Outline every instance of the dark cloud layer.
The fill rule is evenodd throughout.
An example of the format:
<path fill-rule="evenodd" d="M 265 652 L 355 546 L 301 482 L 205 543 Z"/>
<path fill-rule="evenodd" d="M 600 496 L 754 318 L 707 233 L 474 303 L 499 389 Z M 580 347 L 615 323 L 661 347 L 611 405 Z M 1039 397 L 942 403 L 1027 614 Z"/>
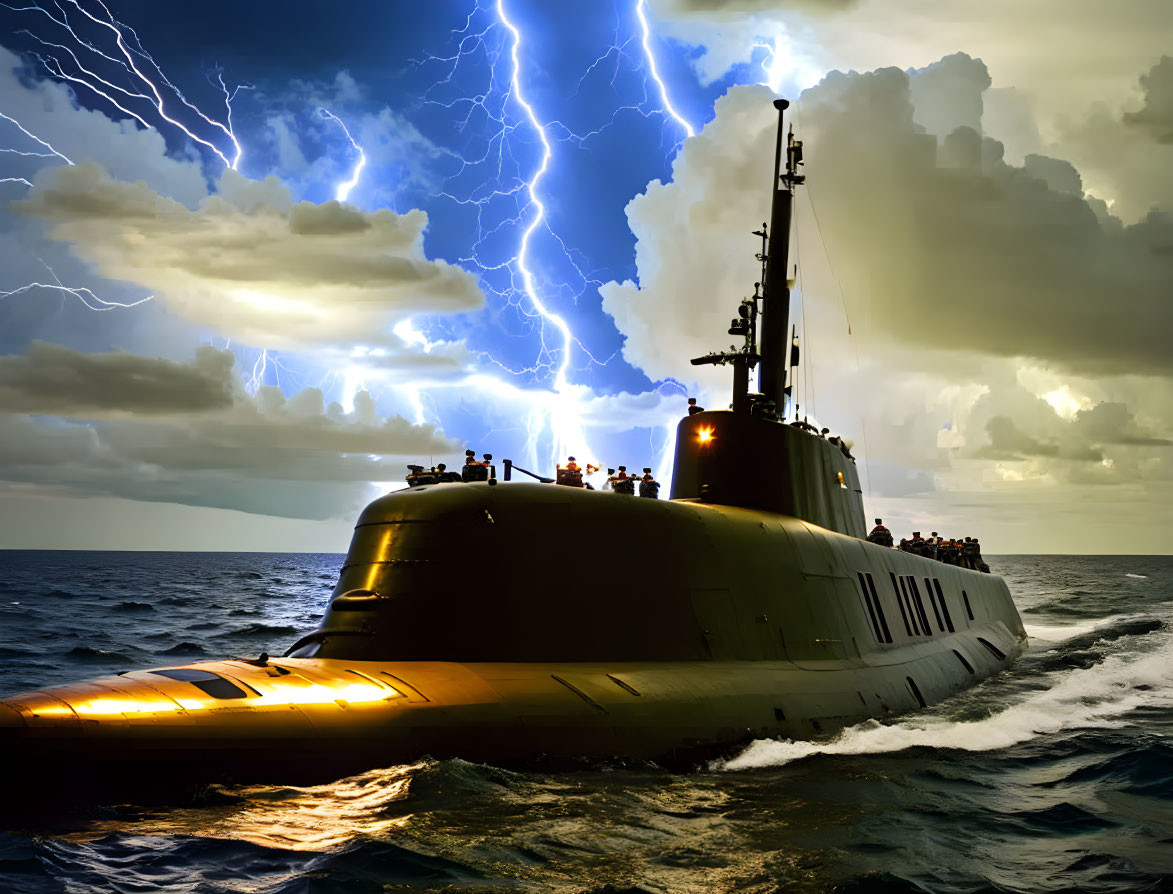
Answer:
<path fill-rule="evenodd" d="M 358 392 L 352 412 L 324 400 L 320 389 L 306 388 L 287 399 L 277 387 L 262 387 L 252 396 L 242 390 L 231 352 L 202 346 L 189 364 L 116 352 L 88 356 L 53 344 L 34 343 L 26 355 L 0 358 L 0 481 L 36 486 L 37 491 L 82 496 L 108 496 L 229 509 L 297 518 L 321 519 L 350 514 L 373 494 L 370 481 L 402 481 L 405 460 L 453 455 L 460 446 L 429 425 L 414 425 L 401 417 L 379 418 L 369 392 Z"/>
<path fill-rule="evenodd" d="M 1149 72 L 1141 76 L 1140 81 L 1145 97 L 1145 105 L 1140 111 L 1123 114 L 1124 124 L 1146 129 L 1158 143 L 1173 144 L 1173 57 L 1165 56 Z"/>
<path fill-rule="evenodd" d="M 981 62 L 959 53 L 912 77 L 898 69 L 830 75 L 801 97 L 802 135 L 807 144 L 808 190 L 820 227 L 803 238 L 821 240 L 853 314 L 870 316 L 874 330 L 893 340 L 929 348 L 1037 358 L 1076 371 L 1166 373 L 1173 369 L 1167 334 L 1173 327 L 1173 214 L 1155 210 L 1131 226 L 1109 216 L 1102 204 L 1084 199 L 1077 171 L 1064 161 L 1035 155 L 1022 168 L 1004 163 L 1001 144 L 964 123 L 939 137 L 923 131 L 913 99 L 916 82 L 927 119 L 950 125 L 980 115 L 981 95 L 990 80 Z M 681 151 L 671 185 L 654 183 L 628 206 L 628 217 L 638 241 L 639 291 L 611 284 L 603 289 L 606 307 L 632 336 L 648 330 L 672 307 L 675 321 L 686 315 L 691 330 L 715 332 L 724 312 L 711 301 L 712 294 L 737 295 L 744 283 L 727 277 L 730 227 L 762 215 L 760 172 L 770 164 L 773 132 L 767 92 L 753 88 L 734 88 L 718 103 L 716 119 Z M 660 364 L 674 353 L 633 337 L 624 350 L 654 375 L 689 376 L 681 360 Z M 970 110 L 950 120 L 945 113 L 961 105 Z M 675 250 L 680 243 L 691 246 L 686 256 Z"/>
<path fill-rule="evenodd" d="M 89 355 L 68 348 L 43 342 L 33 342 L 24 355 L 0 357 L 0 411 L 83 417 L 110 414 L 173 414 L 230 408 L 240 388 L 232 353 L 202 345 L 191 363 L 144 357 L 121 351 Z"/>
<path fill-rule="evenodd" d="M 1036 160 L 1033 171 L 1003 163 L 1001 144 L 964 125 L 947 134 L 938 152 L 935 140 L 917 133 L 907 74 L 890 69 L 859 75 L 834 74 L 804 96 L 804 119 L 810 144 L 810 193 L 822 220 L 830 254 L 853 295 L 870 294 L 874 320 L 896 340 L 1011 356 L 1032 356 L 1079 369 L 1167 373 L 1173 366 L 1166 333 L 1173 324 L 1168 298 L 1173 288 L 1173 215 L 1156 211 L 1134 226 L 1106 224 L 1071 182 L 1060 190 L 1046 165 Z M 973 83 L 973 96 L 979 96 L 985 80 Z M 969 69 L 973 60 L 949 57 Z"/>

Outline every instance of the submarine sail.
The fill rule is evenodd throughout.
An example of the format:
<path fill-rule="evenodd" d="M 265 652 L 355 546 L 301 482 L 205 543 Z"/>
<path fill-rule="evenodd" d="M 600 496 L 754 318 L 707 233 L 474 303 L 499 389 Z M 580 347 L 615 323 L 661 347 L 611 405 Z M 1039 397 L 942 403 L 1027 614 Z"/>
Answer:
<path fill-rule="evenodd" d="M 734 749 L 753 738 L 824 736 L 853 723 L 923 708 L 1003 668 L 1024 649 L 1026 636 L 1006 584 L 996 575 L 867 542 L 856 463 L 845 447 L 786 417 L 789 310 L 786 254 L 794 189 L 801 184 L 802 145 L 782 129 L 786 102 L 781 99 L 763 292 L 744 302 L 731 330 L 745 335 L 745 348 L 694 360 L 734 365 L 731 410 L 690 410 L 678 426 L 671 500 L 647 499 L 585 488 L 577 471 L 533 484 L 499 480 L 473 456 L 463 475 L 413 466 L 408 488 L 377 499 L 363 511 L 321 624 L 280 657 L 215 661 L 145 670 L 0 698 L 0 757 L 43 790 L 46 781 L 83 787 L 162 779 L 309 782 L 429 755 L 495 761 L 529 760 L 541 756 L 633 757 L 685 761 Z M 617 543 L 640 543 L 640 559 L 618 575 L 604 562 L 584 562 L 566 546 L 596 539 L 602 530 Z M 749 393 L 749 373 L 760 365 L 760 393 Z"/>

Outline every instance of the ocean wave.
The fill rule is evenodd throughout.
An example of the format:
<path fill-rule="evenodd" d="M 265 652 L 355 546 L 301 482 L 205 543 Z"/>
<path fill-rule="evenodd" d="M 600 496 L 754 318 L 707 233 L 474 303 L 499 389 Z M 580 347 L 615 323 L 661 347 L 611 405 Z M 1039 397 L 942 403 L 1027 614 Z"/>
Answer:
<path fill-rule="evenodd" d="M 985 751 L 1006 748 L 1041 736 L 1066 730 L 1123 725 L 1127 714 L 1146 705 L 1173 709 L 1173 638 L 1163 631 L 1148 634 L 1157 639 L 1150 649 L 1134 653 L 1110 655 L 1088 667 L 1050 674 L 1049 687 L 1029 692 L 1021 701 L 980 719 L 955 721 L 939 715 L 922 715 L 890 724 L 869 720 L 849 728 L 830 741 L 782 740 L 756 740 L 735 758 L 711 764 L 714 770 L 736 771 L 779 766 L 819 754 L 850 755 L 894 752 L 916 747 Z"/>
<path fill-rule="evenodd" d="M 113 607 L 113 611 L 132 612 L 151 612 L 155 610 L 154 606 L 148 603 L 144 603 L 131 601 L 124 601 Z"/>
<path fill-rule="evenodd" d="M 229 635 L 236 636 L 294 636 L 299 632 L 296 627 L 271 625 L 260 623 L 255 623 L 229 631 Z"/>
<path fill-rule="evenodd" d="M 195 643 L 185 641 L 163 650 L 157 650 L 155 654 L 171 656 L 176 655 L 205 655 L 209 653 L 201 646 Z"/>
<path fill-rule="evenodd" d="M 104 663 L 119 662 L 129 662 L 133 659 L 128 656 L 119 652 L 81 646 L 70 649 L 66 654 L 67 658 L 81 662 L 99 662 Z"/>

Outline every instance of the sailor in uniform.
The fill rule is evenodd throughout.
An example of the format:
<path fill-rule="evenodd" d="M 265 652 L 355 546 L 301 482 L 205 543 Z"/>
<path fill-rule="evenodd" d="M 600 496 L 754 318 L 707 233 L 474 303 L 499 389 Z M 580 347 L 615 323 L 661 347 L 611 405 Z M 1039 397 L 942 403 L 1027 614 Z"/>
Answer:
<path fill-rule="evenodd" d="M 867 540 L 872 543 L 890 548 L 893 546 L 893 536 L 890 530 L 884 526 L 881 518 L 875 518 L 875 526 L 868 535 Z"/>

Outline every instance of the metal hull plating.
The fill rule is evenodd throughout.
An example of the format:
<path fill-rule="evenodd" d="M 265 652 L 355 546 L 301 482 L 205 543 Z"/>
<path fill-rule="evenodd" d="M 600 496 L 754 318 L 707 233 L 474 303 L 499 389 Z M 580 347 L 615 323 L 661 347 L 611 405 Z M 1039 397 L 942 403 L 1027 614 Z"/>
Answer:
<path fill-rule="evenodd" d="M 365 511 L 323 627 L 300 648 L 313 656 L 274 659 L 262 666 L 241 660 L 184 665 L 229 682 L 239 696 L 213 696 L 185 680 L 147 670 L 0 700 L 0 731 L 6 765 L 69 767 L 84 776 L 156 776 L 162 766 L 171 778 L 308 781 L 430 755 L 506 762 L 550 756 L 681 758 L 726 750 L 757 736 L 811 737 L 869 718 L 895 715 L 939 700 L 1006 665 L 1023 649 L 1025 634 L 1002 579 L 882 548 L 787 517 L 760 511 L 683 501 L 663 502 L 542 485 L 449 485 L 391 494 Z M 640 537 L 639 562 L 615 565 L 575 547 L 586 534 Z M 548 560 L 562 568 L 554 579 L 545 575 Z M 496 554 L 501 570 L 479 565 Z"/>

